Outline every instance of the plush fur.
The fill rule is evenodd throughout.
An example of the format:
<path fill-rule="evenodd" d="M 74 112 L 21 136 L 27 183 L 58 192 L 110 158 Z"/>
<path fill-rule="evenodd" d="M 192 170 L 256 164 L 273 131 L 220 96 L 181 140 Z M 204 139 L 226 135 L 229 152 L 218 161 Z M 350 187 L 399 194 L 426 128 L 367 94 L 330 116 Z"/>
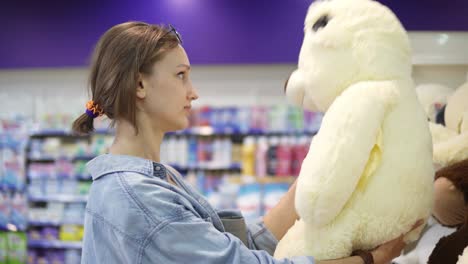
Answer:
<path fill-rule="evenodd" d="M 436 121 L 437 113 L 446 105 L 448 96 L 453 93 L 454 89 L 448 87 L 440 84 L 430 83 L 425 84 L 421 84 L 416 87 L 416 90 L 419 101 L 422 105 L 430 121 L 435 123 Z"/>
<path fill-rule="evenodd" d="M 458 261 L 457 264 L 468 264 L 468 247 L 466 248 L 465 248 L 462 256 L 460 256 Z"/>
<path fill-rule="evenodd" d="M 430 126 L 434 146 L 433 157 L 434 163 L 444 167 L 468 158 L 468 81 L 466 83 L 462 85 L 448 98 L 445 113 L 445 120 L 446 126 L 431 123 Z"/>
<path fill-rule="evenodd" d="M 411 76 L 411 56 L 409 40 L 405 31 L 393 13 L 378 2 L 366 0 L 336 0 L 332 1 L 316 1 L 310 6 L 305 20 L 304 39 L 300 52 L 298 69 L 292 73 L 286 87 L 287 97 L 305 108 L 326 112 L 320 130 L 313 140 L 300 172 L 295 200 L 296 209 L 301 218 L 288 232 L 279 243 L 275 252 L 277 258 L 305 255 L 312 255 L 318 260 L 342 258 L 350 255 L 353 250 L 362 249 L 369 250 L 408 231 L 418 219 L 426 219 L 431 211 L 433 188 L 432 144 L 426 117 L 418 101 Z M 408 235 L 407 240 L 417 239 L 420 228 Z"/>

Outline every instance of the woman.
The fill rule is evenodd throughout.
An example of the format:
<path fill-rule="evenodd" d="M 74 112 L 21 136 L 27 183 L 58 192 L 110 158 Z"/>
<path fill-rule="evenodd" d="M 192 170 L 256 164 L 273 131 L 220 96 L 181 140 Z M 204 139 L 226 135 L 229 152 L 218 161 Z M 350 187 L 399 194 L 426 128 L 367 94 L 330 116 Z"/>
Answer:
<path fill-rule="evenodd" d="M 182 181 L 182 177 L 172 168 L 160 163 L 160 145 L 166 132 L 187 128 L 191 102 L 199 97 L 190 80 L 190 63 L 175 29 L 146 24 L 141 22 L 130 22 L 114 26 L 102 36 L 96 47 L 91 68 L 90 79 L 92 101 L 88 102 L 86 112 L 73 123 L 73 130 L 80 133 L 90 133 L 93 129 L 93 118 L 105 113 L 114 123 L 116 135 L 108 154 L 102 155 L 89 162 L 87 168 L 93 178 L 86 211 L 82 263 L 314 263 L 313 257 L 299 257 L 289 260 L 276 260 L 271 256 L 277 243 L 298 217 L 294 208 L 295 183 L 280 202 L 260 222 L 249 225 L 245 232 L 237 231 L 237 237 L 230 233 L 234 228 L 225 229 L 227 225 L 241 216 L 235 214 L 215 212 L 205 199 Z M 373 258 L 377 264 L 387 262 L 399 254 L 404 245 L 401 237 L 379 247 L 371 253 L 322 263 L 371 263 Z"/>

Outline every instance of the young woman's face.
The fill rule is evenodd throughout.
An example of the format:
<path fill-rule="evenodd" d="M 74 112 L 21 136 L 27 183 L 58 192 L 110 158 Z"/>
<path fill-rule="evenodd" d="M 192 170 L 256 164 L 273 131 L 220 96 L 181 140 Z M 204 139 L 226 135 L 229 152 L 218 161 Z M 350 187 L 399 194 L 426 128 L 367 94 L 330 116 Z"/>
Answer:
<path fill-rule="evenodd" d="M 140 111 L 144 111 L 154 125 L 165 132 L 183 129 L 188 127 L 189 123 L 189 116 L 191 109 L 191 102 L 197 99 L 198 95 L 191 82 L 190 77 L 190 64 L 185 50 L 180 45 L 175 48 L 167 52 L 165 56 L 153 66 L 153 71 L 151 75 L 142 76 L 142 82 L 144 89 L 137 89 L 137 97 L 141 104 Z"/>

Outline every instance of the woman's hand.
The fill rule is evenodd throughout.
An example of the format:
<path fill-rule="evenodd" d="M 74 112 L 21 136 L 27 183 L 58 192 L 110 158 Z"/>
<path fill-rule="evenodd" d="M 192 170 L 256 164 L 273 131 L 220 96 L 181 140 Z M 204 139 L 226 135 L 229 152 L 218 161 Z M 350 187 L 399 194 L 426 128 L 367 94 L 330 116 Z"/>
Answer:
<path fill-rule="evenodd" d="M 412 231 L 420 226 L 424 223 L 424 220 L 418 220 L 413 226 L 411 230 L 395 239 L 387 242 L 379 246 L 371 252 L 373 256 L 375 264 L 388 263 L 401 254 L 401 252 L 406 245 L 403 239 L 406 234 Z"/>

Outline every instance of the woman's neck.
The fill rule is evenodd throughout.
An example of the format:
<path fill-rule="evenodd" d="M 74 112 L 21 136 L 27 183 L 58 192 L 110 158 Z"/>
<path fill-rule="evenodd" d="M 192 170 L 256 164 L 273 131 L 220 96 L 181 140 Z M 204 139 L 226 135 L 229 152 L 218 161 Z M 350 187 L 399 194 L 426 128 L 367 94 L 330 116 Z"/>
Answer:
<path fill-rule="evenodd" d="M 138 128 L 138 135 L 134 127 L 134 126 L 127 121 L 119 121 L 116 125 L 116 132 L 114 141 L 109 150 L 110 154 L 121 155 L 127 155 L 139 157 L 157 162 L 160 162 L 160 147 L 164 134 L 161 130 L 156 129 L 148 125 L 141 124 L 137 124 Z"/>

